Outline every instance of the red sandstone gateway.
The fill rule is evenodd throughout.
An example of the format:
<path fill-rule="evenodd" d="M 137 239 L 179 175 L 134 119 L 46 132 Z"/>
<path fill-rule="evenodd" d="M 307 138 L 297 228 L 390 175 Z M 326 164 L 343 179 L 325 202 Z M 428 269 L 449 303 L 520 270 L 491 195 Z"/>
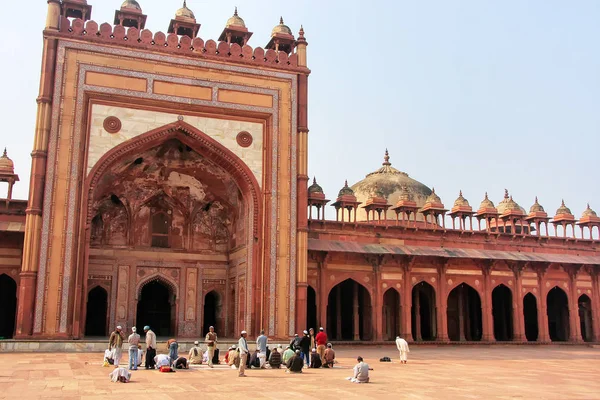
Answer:
<path fill-rule="evenodd" d="M 54 339 L 104 336 L 117 325 L 142 328 L 147 324 L 160 337 L 199 338 L 213 325 L 221 337 L 235 337 L 244 329 L 253 337 L 263 328 L 270 338 L 283 340 L 302 330 L 323 326 L 332 340 L 391 341 L 398 335 L 413 341 L 593 341 L 600 335 L 600 289 L 598 280 L 600 219 L 588 205 L 578 222 L 564 202 L 551 218 L 537 200 L 527 213 L 507 192 L 497 206 L 486 195 L 476 211 L 460 193 L 448 209 L 434 190 L 392 166 L 387 150 L 381 167 L 353 185 L 344 184 L 333 204 L 337 219 L 326 221 L 324 210 L 329 201 L 315 179 L 308 183 L 307 42 L 301 26 L 297 38 L 281 18 L 263 47 L 250 47 L 251 33 L 236 9 L 217 41 L 199 38 L 201 25 L 185 2 L 170 22 L 166 34 L 145 29 L 147 18 L 137 0 L 125 0 L 116 12 L 113 24 L 92 21 L 92 6 L 85 0 L 48 0 L 29 202 L 12 200 L 12 187 L 19 179 L 6 152 L 0 158 L 0 182 L 9 182 L 8 196 L 0 212 L 0 337 Z"/>

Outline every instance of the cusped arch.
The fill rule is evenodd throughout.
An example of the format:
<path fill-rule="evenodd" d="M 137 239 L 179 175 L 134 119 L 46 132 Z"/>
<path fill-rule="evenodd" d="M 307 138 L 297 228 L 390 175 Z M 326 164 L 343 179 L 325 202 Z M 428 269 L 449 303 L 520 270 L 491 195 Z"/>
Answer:
<path fill-rule="evenodd" d="M 93 192 L 99 181 L 109 167 L 120 158 L 152 148 L 170 139 L 178 140 L 198 153 L 206 157 L 229 173 L 234 179 L 243 196 L 252 203 L 254 210 L 253 233 L 256 238 L 259 230 L 258 223 L 262 216 L 262 211 L 260 199 L 260 187 L 253 173 L 239 157 L 214 139 L 195 127 L 183 121 L 178 121 L 155 129 L 124 142 L 110 150 L 93 166 L 86 180 L 87 196 L 86 202 L 87 210 L 87 225 L 91 222 Z"/>
<path fill-rule="evenodd" d="M 136 292 L 135 302 L 139 301 L 143 288 L 148 284 L 152 282 L 157 281 L 167 286 L 175 297 L 177 300 L 179 297 L 178 284 L 167 276 L 161 273 L 156 273 L 144 278 L 137 283 L 136 288 Z"/>
<path fill-rule="evenodd" d="M 346 281 L 350 280 L 363 287 L 369 294 L 372 299 L 373 295 L 373 291 L 372 288 L 370 284 L 364 284 L 353 278 L 351 274 L 344 274 L 339 277 L 335 277 L 337 278 L 329 284 L 327 292 L 328 296 L 334 288 Z"/>
<path fill-rule="evenodd" d="M 88 296 L 91 291 L 98 287 L 106 291 L 107 295 L 109 295 L 110 291 L 107 285 L 98 283 L 96 283 L 86 288 L 88 289 L 87 292 Z"/>
<path fill-rule="evenodd" d="M 483 297 L 483 293 L 476 287 L 473 287 L 472 285 L 465 281 L 460 281 L 450 286 L 447 291 L 448 295 L 449 296 L 451 292 L 457 288 L 461 285 L 464 285 L 474 290 L 479 295 L 480 299 Z"/>
<path fill-rule="evenodd" d="M 421 284 L 423 284 L 427 285 L 427 286 L 432 288 L 434 291 L 435 293 L 435 286 L 428 282 L 424 279 L 422 279 L 412 284 L 412 289 L 413 289 L 417 286 Z"/>

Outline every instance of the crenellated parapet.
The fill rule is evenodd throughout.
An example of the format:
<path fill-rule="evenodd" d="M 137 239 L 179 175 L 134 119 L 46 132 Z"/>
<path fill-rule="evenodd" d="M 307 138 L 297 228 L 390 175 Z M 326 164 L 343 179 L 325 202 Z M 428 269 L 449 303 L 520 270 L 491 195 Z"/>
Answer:
<path fill-rule="evenodd" d="M 225 60 L 229 62 L 289 70 L 308 72 L 308 68 L 299 66 L 298 61 L 298 55 L 294 53 L 290 55 L 284 51 L 277 51 L 273 49 L 253 48 L 248 45 L 241 46 L 237 43 L 217 42 L 213 40 L 205 41 L 198 37 L 193 39 L 185 35 L 179 36 L 175 33 L 167 34 L 159 31 L 155 33 L 147 29 L 139 30 L 134 27 L 127 28 L 121 25 L 114 26 L 108 23 L 99 24 L 92 20 L 86 22 L 81 19 L 70 20 L 61 16 L 59 32 L 46 31 L 46 34 L 103 44 L 156 51 L 215 60 Z"/>

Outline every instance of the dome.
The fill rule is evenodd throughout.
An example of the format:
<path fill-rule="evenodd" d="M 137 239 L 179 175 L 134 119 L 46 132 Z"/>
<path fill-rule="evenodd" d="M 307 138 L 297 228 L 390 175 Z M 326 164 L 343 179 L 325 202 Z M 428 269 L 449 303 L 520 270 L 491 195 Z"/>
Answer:
<path fill-rule="evenodd" d="M 426 200 L 426 204 L 432 204 L 441 203 L 441 198 L 435 193 L 435 189 L 433 187 L 432 192 Z"/>
<path fill-rule="evenodd" d="M 237 7 L 235 7 L 235 10 L 234 15 L 227 20 L 226 27 L 235 26 L 242 27 L 246 28 L 245 23 L 243 19 L 238 15 Z"/>
<path fill-rule="evenodd" d="M 530 213 L 541 213 L 545 212 L 544 208 L 539 204 L 537 196 L 536 195 L 535 202 L 531 207 L 530 209 Z"/>
<path fill-rule="evenodd" d="M 317 184 L 316 179 L 316 178 L 313 179 L 313 183 L 312 185 L 308 187 L 308 192 L 309 194 L 316 193 L 323 193 L 323 190 L 321 186 Z"/>
<path fill-rule="evenodd" d="M 556 215 L 565 214 L 572 214 L 570 209 L 567 207 L 566 206 L 563 199 L 560 207 L 557 209 L 556 214 Z"/>
<path fill-rule="evenodd" d="M 0 173 L 9 174 L 14 174 L 14 164 L 12 160 L 7 156 L 7 151 L 5 147 L 3 154 L 0 158 Z"/>
<path fill-rule="evenodd" d="M 179 18 L 179 19 L 183 18 L 184 19 L 190 19 L 195 21 L 195 16 L 193 12 L 188 8 L 187 7 L 186 0 L 184 0 L 183 7 L 178 10 L 177 11 L 175 15 L 176 19 Z"/>
<path fill-rule="evenodd" d="M 392 167 L 388 151 L 386 150 L 383 164 L 381 168 L 369 174 L 362 180 L 351 186 L 359 202 L 364 203 L 370 198 L 376 189 L 381 191 L 382 197 L 386 199 L 389 204 L 396 204 L 400 199 L 401 195 L 406 196 L 411 196 L 410 201 L 414 201 L 419 208 L 424 206 L 428 196 L 432 193 L 431 189 L 419 182 L 410 178 L 408 174 Z M 362 208 L 358 210 L 357 220 L 366 220 L 366 213 Z M 396 216 L 394 211 L 388 210 L 385 218 L 395 220 Z M 423 216 L 419 214 L 416 218 L 423 221 Z"/>
<path fill-rule="evenodd" d="M 468 201 L 463 197 L 462 190 L 459 192 L 459 196 L 454 203 L 454 207 L 469 207 L 470 205 Z"/>
<path fill-rule="evenodd" d="M 355 196 L 355 193 L 348 185 L 347 179 L 345 182 L 345 186 L 339 191 L 338 196 L 339 197 L 350 195 L 351 196 Z"/>
<path fill-rule="evenodd" d="M 482 209 L 490 209 L 495 208 L 494 203 L 490 200 L 489 200 L 487 192 L 486 191 L 484 200 L 481 203 L 479 208 Z"/>
<path fill-rule="evenodd" d="M 501 202 L 500 201 L 497 207 L 499 214 L 504 214 L 511 211 L 521 212 L 523 215 L 527 214 L 525 209 L 518 205 L 512 198 L 512 196 L 509 196 L 508 190 L 505 189 L 505 193 L 504 198 Z"/>
<path fill-rule="evenodd" d="M 406 186 L 402 186 L 400 191 L 400 195 L 399 196 L 398 201 L 413 201 L 413 197 L 412 195 Z"/>
<path fill-rule="evenodd" d="M 276 34 L 285 34 L 292 35 L 292 31 L 291 30 L 288 26 L 284 24 L 283 18 L 281 16 L 279 25 L 278 25 L 273 28 L 271 36 L 273 36 Z"/>
<path fill-rule="evenodd" d="M 593 210 L 590 207 L 589 202 L 587 205 L 586 211 L 585 209 L 583 213 L 581 219 L 585 218 L 586 217 L 597 217 L 597 213 Z"/>
<path fill-rule="evenodd" d="M 136 10 L 140 12 L 141 14 L 142 10 L 142 9 L 138 2 L 135 0 L 126 0 L 122 3 L 121 8 L 121 9 Z"/>

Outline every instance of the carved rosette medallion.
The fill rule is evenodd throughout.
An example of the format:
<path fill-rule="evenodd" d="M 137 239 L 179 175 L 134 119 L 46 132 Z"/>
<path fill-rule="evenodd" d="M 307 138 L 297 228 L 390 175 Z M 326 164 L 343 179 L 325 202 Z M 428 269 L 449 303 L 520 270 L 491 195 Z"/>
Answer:
<path fill-rule="evenodd" d="M 253 138 L 251 134 L 250 133 L 246 131 L 241 131 L 243 132 L 239 132 L 236 138 L 237 143 L 242 147 L 246 148 L 251 146 L 253 142 Z"/>
<path fill-rule="evenodd" d="M 109 133 L 111 134 L 115 134 L 119 132 L 120 131 L 122 127 L 122 123 L 120 119 L 114 116 L 109 116 L 104 120 L 103 125 L 104 129 Z"/>

